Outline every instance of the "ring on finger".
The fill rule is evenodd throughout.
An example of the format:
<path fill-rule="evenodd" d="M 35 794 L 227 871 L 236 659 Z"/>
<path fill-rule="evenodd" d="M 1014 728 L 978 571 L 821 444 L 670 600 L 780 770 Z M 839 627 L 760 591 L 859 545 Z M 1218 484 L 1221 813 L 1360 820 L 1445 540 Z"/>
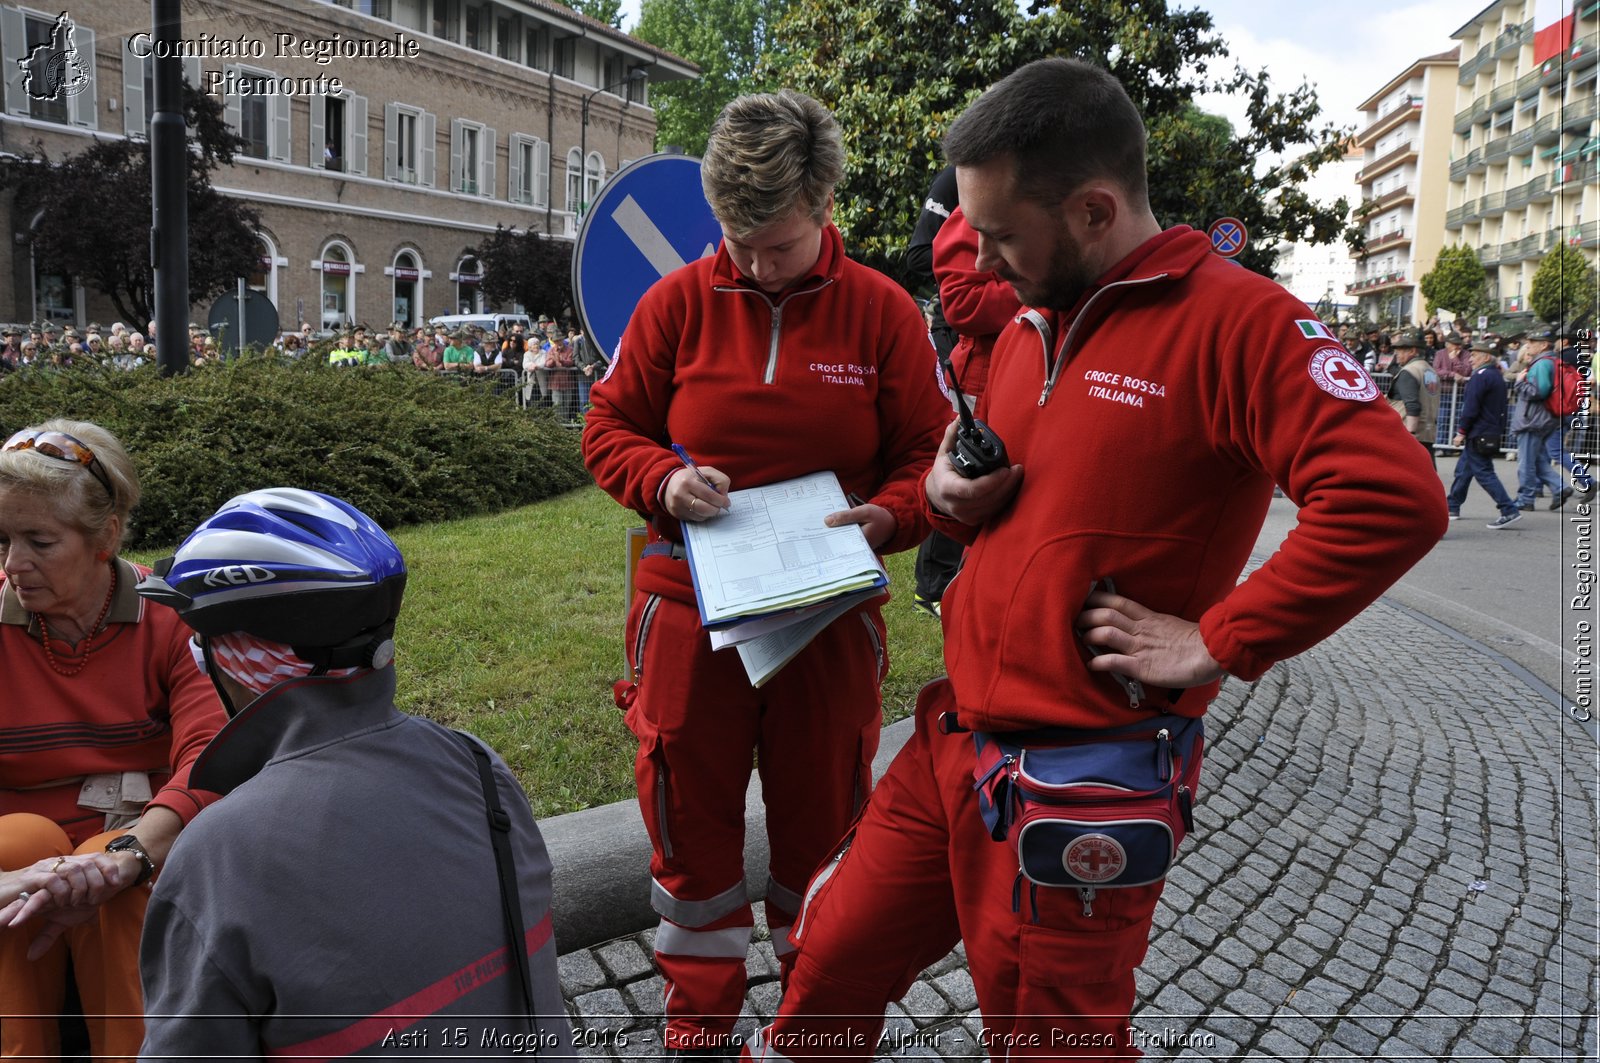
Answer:
<path fill-rule="evenodd" d="M 57 862 L 51 869 L 53 874 L 59 874 L 63 866 L 67 866 L 68 862 L 64 857 L 57 861 Z"/>
<path fill-rule="evenodd" d="M 31 895 L 29 891 L 20 891 L 17 898 L 20 902 L 26 902 Z"/>
<path fill-rule="evenodd" d="M 691 499 L 690 512 L 691 516 L 697 512 L 698 498 L 696 497 Z"/>

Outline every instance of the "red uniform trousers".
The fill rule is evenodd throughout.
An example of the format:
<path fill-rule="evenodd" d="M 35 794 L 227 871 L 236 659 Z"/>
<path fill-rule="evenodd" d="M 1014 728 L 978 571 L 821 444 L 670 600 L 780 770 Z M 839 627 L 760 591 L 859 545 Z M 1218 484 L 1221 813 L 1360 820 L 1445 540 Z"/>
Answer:
<path fill-rule="evenodd" d="M 882 619 L 876 607 L 841 616 L 761 689 L 752 688 L 735 649 L 713 652 L 694 605 L 640 592 L 632 606 L 628 626 L 629 657 L 637 678 L 636 695 L 627 709 L 627 724 L 641 742 L 635 762 L 640 807 L 652 844 L 652 904 L 662 916 L 654 945 L 665 982 L 666 1045 L 694 1049 L 728 1037 L 743 1005 L 753 915 L 744 883 L 744 814 L 753 754 L 761 776 L 771 857 L 765 913 L 785 977 L 793 957 L 786 938 L 799 903 L 799 890 L 838 841 L 868 791 L 881 722 L 880 684 L 887 667 Z"/>
<path fill-rule="evenodd" d="M 139 966 L 139 944 L 150 887 L 146 884 L 124 890 L 103 905 L 94 919 L 70 928 L 39 960 L 27 960 L 27 950 L 37 931 L 38 919 L 15 929 L 0 929 L 0 1017 L 0 1055 L 7 1058 L 55 1059 L 60 1055 L 59 1017 L 64 1004 L 68 953 L 84 1010 L 94 1059 L 135 1060 L 143 1039 L 143 1004 Z M 102 852 L 107 841 L 125 832 L 120 830 L 94 835 L 74 848 L 67 834 L 50 819 L 26 813 L 0 817 L 0 869 L 15 870 L 52 856 Z"/>
<path fill-rule="evenodd" d="M 1038 922 L 1033 922 L 1028 889 L 1022 891 L 1021 912 L 1012 911 L 1018 860 L 1008 843 L 991 840 L 980 817 L 973 788 L 974 751 L 971 736 L 939 734 L 937 716 L 956 707 L 946 681 L 938 681 L 919 695 L 914 736 L 894 761 L 845 844 L 811 882 L 792 937 L 799 952 L 775 1023 L 752 1037 L 745 1058 L 787 1059 L 819 1056 L 866 1060 L 875 1058 L 886 1005 L 902 997 L 918 974 L 963 939 L 985 1024 L 986 1052 L 992 1058 L 1127 1058 L 1141 1055 L 1130 1043 L 1128 1027 L 1135 991 L 1133 972 L 1144 956 L 1161 885 L 1099 890 L 1087 915 L 1077 889 L 1037 889 Z"/>

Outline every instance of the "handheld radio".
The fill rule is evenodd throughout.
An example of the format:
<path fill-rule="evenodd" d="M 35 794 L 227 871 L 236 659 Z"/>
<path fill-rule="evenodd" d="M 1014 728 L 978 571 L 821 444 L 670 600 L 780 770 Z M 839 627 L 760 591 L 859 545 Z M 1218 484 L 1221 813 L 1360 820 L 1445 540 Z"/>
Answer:
<path fill-rule="evenodd" d="M 949 453 L 951 464 L 960 475 L 970 479 L 974 479 L 1008 466 L 1009 462 L 1003 441 L 990 427 L 973 416 L 961 391 L 954 372 L 948 361 L 941 357 L 941 366 L 945 370 L 955 396 L 960 423 L 956 433 L 954 449 Z"/>

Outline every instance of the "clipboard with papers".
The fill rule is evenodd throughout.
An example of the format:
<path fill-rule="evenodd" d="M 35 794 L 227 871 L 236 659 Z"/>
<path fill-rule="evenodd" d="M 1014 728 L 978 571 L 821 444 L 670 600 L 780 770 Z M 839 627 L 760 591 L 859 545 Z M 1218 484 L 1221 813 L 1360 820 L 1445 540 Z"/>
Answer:
<path fill-rule="evenodd" d="M 888 574 L 857 524 L 831 528 L 822 523 L 827 514 L 851 508 L 835 474 L 826 470 L 778 483 L 730 492 L 730 508 L 711 520 L 682 524 L 702 624 L 712 633 L 713 648 L 737 647 L 753 686 L 762 686 L 835 618 L 886 592 Z"/>

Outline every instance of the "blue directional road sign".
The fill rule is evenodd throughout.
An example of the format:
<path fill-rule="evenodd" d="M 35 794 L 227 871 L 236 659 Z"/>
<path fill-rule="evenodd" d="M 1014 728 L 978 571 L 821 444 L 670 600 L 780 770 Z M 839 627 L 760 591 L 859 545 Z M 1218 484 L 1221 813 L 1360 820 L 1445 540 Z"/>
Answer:
<path fill-rule="evenodd" d="M 1239 254 L 1246 246 L 1248 235 L 1244 224 L 1236 218 L 1225 217 L 1212 222 L 1207 231 L 1211 241 L 1213 252 L 1225 258 L 1231 258 Z"/>
<path fill-rule="evenodd" d="M 584 216 L 573 255 L 573 285 L 576 307 L 588 336 L 608 355 L 614 353 L 635 306 L 649 287 L 670 272 L 715 251 L 722 232 L 702 192 L 699 159 L 686 155 L 658 154 L 639 159 L 610 178 Z"/>

